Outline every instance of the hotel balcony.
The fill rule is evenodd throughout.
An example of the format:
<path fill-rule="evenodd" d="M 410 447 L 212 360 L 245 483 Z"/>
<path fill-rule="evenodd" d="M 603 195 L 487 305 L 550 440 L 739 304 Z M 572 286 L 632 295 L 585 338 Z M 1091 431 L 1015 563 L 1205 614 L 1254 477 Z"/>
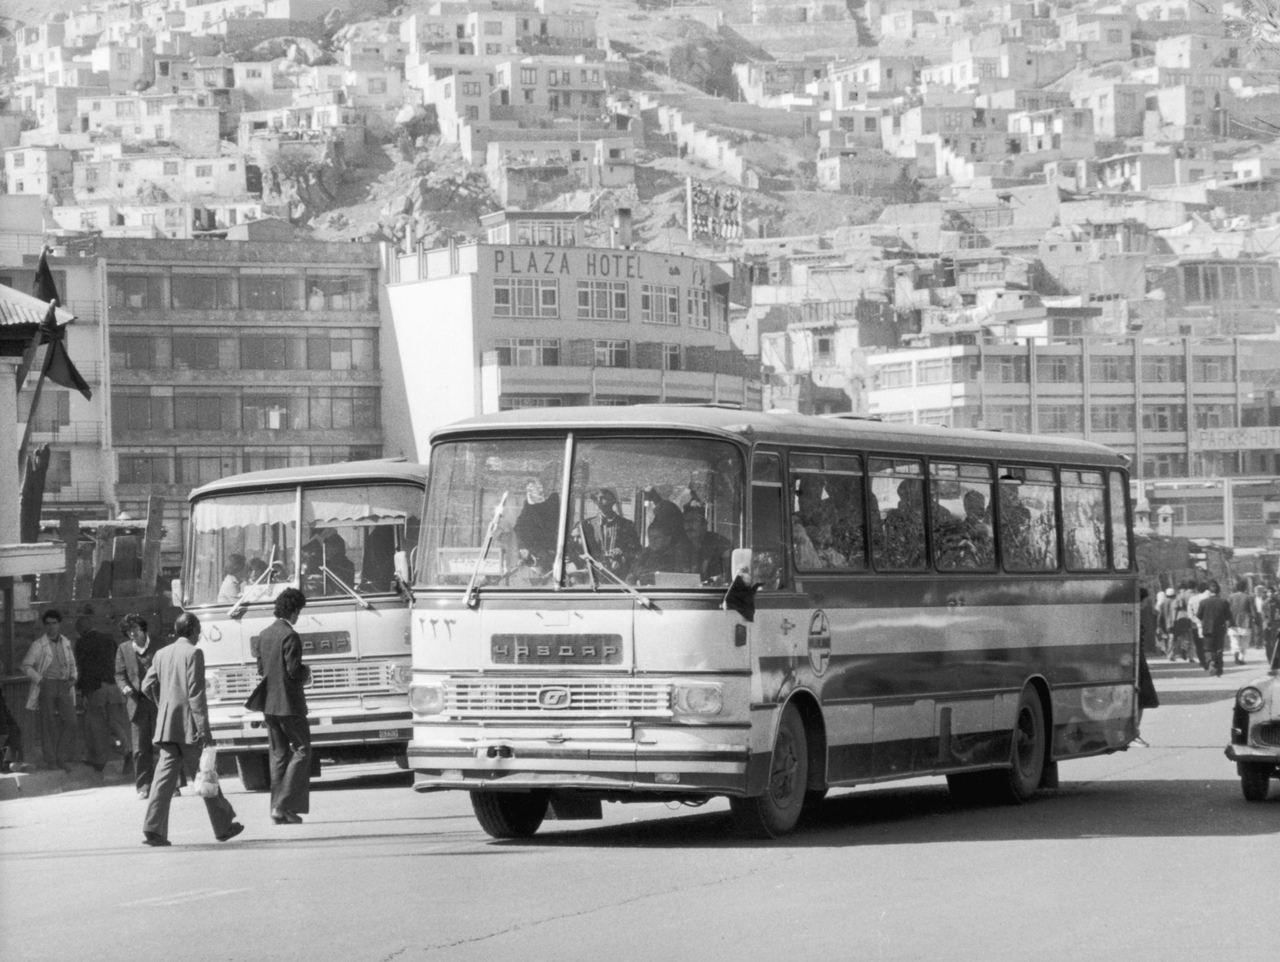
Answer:
<path fill-rule="evenodd" d="M 636 403 L 718 403 L 758 410 L 761 404 L 761 387 L 758 379 L 717 373 L 652 369 L 575 366 L 503 366 L 487 358 L 481 368 L 485 411 L 497 411 L 499 397 L 558 397 L 568 404 L 583 400 L 589 404 L 600 398 L 624 398 Z"/>

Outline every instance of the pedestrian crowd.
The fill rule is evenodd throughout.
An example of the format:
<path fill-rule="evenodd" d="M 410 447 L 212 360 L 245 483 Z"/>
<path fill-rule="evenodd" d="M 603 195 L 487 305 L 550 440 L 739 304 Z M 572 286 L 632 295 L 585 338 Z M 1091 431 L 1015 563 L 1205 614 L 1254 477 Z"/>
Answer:
<path fill-rule="evenodd" d="M 193 613 L 182 613 L 174 623 L 171 643 L 156 642 L 148 632 L 148 622 L 139 614 L 128 614 L 118 623 L 119 641 L 96 629 L 86 615 L 77 619 L 74 645 L 62 632 L 62 613 L 52 608 L 42 614 L 43 633 L 30 647 L 20 665 L 29 682 L 26 707 L 36 726 L 41 761 L 28 766 L 23 757 L 21 728 L 0 694 L 0 771 L 35 769 L 73 771 L 81 720 L 86 762 L 100 774 L 117 750 L 123 755 L 122 772 L 132 775 L 139 798 L 147 801 L 142 843 L 155 847 L 168 846 L 170 801 L 189 780 L 195 780 L 204 749 L 215 747 L 207 706 L 204 657 L 199 647 L 201 623 Z M 268 735 L 271 781 L 270 815 L 275 825 L 298 824 L 309 811 L 311 753 L 305 690 L 311 671 L 302 659 L 303 644 L 294 627 L 307 600 L 302 591 L 289 587 L 276 596 L 274 621 L 259 638 L 258 671 L 262 680 L 245 707 L 262 712 Z M 218 788 L 202 798 L 216 839 L 225 842 L 245 831 L 228 801 Z"/>
<path fill-rule="evenodd" d="M 1165 655 L 1169 661 L 1185 660 L 1197 662 L 1206 671 L 1221 677 L 1226 656 L 1230 654 L 1236 664 L 1244 664 L 1250 648 L 1264 648 L 1268 664 L 1272 659 L 1280 630 L 1280 585 L 1261 581 L 1252 587 L 1243 579 L 1237 581 L 1226 596 L 1219 581 L 1185 580 L 1175 587 L 1166 588 L 1152 601 L 1144 602 L 1154 615 L 1154 642 L 1147 653 Z"/>

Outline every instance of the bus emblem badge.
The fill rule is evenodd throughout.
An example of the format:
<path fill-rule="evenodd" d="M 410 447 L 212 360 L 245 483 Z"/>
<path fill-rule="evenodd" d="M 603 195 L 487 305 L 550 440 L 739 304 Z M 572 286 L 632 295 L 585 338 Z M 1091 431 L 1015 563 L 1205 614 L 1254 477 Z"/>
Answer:
<path fill-rule="evenodd" d="M 828 618 L 822 610 L 816 610 L 812 616 L 808 628 L 808 646 L 809 660 L 814 673 L 818 676 L 822 676 L 827 669 L 829 663 L 831 648 L 831 636 Z"/>
<path fill-rule="evenodd" d="M 569 707 L 570 701 L 570 692 L 568 688 L 558 687 L 547 687 L 539 690 L 537 694 L 537 702 L 540 707 L 546 709 L 563 709 Z"/>

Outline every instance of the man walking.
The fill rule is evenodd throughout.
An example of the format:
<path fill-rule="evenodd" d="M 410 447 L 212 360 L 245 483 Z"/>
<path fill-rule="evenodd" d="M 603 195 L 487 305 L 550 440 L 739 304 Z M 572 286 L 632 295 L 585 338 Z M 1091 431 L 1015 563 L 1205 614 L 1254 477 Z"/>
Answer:
<path fill-rule="evenodd" d="M 155 702 L 142 692 L 142 683 L 155 657 L 156 649 L 147 634 L 147 622 L 138 614 L 128 614 L 120 622 L 119 629 L 125 640 L 115 651 L 115 682 L 124 698 L 130 724 L 133 769 L 138 796 L 144 799 L 149 796 L 154 770 L 153 736 L 157 718 Z"/>
<path fill-rule="evenodd" d="M 22 662 L 22 669 L 38 692 L 35 708 L 38 714 L 39 731 L 44 767 L 71 770 L 76 740 L 76 724 L 74 690 L 78 673 L 72 644 L 60 631 L 62 618 L 59 611 L 50 608 L 42 615 L 44 634 L 32 644 Z"/>
<path fill-rule="evenodd" d="M 75 621 L 78 637 L 74 647 L 78 674 L 77 688 L 83 700 L 85 711 L 85 734 L 88 762 L 95 771 L 101 773 L 114 752 L 113 740 L 119 740 L 126 764 L 131 755 L 130 733 L 125 721 L 125 710 L 121 694 L 114 682 L 116 646 L 110 636 L 95 629 L 88 615 L 82 615 Z"/>
<path fill-rule="evenodd" d="M 296 824 L 302 821 L 300 815 L 309 813 L 309 785 L 311 762 L 310 738 L 304 687 L 310 676 L 310 670 L 302 661 L 302 643 L 294 627 L 307 600 L 303 592 L 295 588 L 287 588 L 278 595 L 275 604 L 276 620 L 259 637 L 258 669 L 266 684 L 264 718 L 268 733 L 271 781 L 271 817 L 276 824 Z"/>
<path fill-rule="evenodd" d="M 1215 676 L 1221 676 L 1223 672 L 1223 652 L 1227 630 L 1233 623 L 1231 608 L 1227 600 L 1221 597 L 1221 589 L 1218 581 L 1212 581 L 1209 586 L 1209 596 L 1200 602 L 1196 613 L 1203 633 L 1204 659 L 1206 670 L 1212 671 Z"/>
<path fill-rule="evenodd" d="M 172 794 L 182 769 L 192 778 L 198 769 L 200 753 L 204 747 L 214 744 L 208 718 L 203 654 L 197 647 L 201 622 L 192 614 L 186 611 L 175 621 L 175 642 L 158 651 L 142 683 L 142 691 L 157 703 L 157 720 L 154 743 L 158 758 L 144 823 L 144 844 L 151 846 L 168 846 L 169 811 Z M 243 832 L 244 826 L 235 820 L 235 811 L 219 790 L 215 797 L 203 799 L 217 841 L 227 841 Z"/>

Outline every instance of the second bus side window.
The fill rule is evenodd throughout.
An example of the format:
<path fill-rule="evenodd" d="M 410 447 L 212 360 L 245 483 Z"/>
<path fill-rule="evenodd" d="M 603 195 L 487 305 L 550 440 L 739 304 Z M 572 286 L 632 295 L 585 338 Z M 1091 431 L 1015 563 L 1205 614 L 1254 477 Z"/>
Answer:
<path fill-rule="evenodd" d="M 796 568 L 800 570 L 866 570 L 865 522 L 863 512 L 863 483 L 861 459 L 856 457 L 794 453 L 791 457 L 791 531 Z"/>
<path fill-rule="evenodd" d="M 992 525 L 992 511 L 993 487 L 991 466 L 982 464 L 931 462 L 930 467 L 932 541 L 936 567 L 941 571 L 962 570 L 992 570 L 995 566 L 995 548 Z"/>
<path fill-rule="evenodd" d="M 868 463 L 871 485 L 869 520 L 872 526 L 873 561 L 877 570 L 924 570 L 927 566 L 925 543 L 924 482 L 922 462 L 915 459 L 889 459 L 871 458 Z"/>

